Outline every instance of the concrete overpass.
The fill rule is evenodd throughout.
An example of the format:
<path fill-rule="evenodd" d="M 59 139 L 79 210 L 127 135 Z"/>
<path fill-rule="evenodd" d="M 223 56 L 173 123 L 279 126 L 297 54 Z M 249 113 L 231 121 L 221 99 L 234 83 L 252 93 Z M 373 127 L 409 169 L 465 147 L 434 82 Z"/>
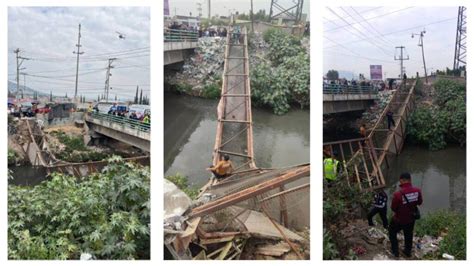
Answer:
<path fill-rule="evenodd" d="M 198 33 L 191 31 L 178 30 L 166 29 L 164 35 L 164 66 L 184 61 L 187 55 L 192 52 L 198 45 Z"/>
<path fill-rule="evenodd" d="M 324 87 L 323 92 L 323 114 L 328 114 L 346 112 L 364 110 L 368 108 L 374 101 L 377 97 L 378 93 L 377 89 L 372 87 L 356 87 L 348 86 L 350 87 L 334 86 L 329 85 Z"/>
<path fill-rule="evenodd" d="M 150 125 L 137 120 L 107 114 L 97 113 L 90 113 L 85 115 L 85 120 L 90 131 L 100 134 L 127 144 L 148 152 L 150 151 Z"/>

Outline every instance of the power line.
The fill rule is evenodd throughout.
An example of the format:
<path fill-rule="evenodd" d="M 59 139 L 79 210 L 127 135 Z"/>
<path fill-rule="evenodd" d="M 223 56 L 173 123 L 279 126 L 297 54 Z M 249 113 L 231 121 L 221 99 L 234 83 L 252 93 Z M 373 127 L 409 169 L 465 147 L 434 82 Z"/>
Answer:
<path fill-rule="evenodd" d="M 367 57 L 359 55 L 339 53 L 341 52 L 337 51 L 339 52 L 331 51 L 326 51 L 326 53 L 333 53 L 337 55 L 340 55 L 354 57 L 368 60 L 369 61 L 375 61 L 387 63 L 392 64 L 398 64 L 394 62 L 382 59 L 374 58 Z"/>
<path fill-rule="evenodd" d="M 390 15 L 396 13 L 401 12 L 405 10 L 413 8 L 414 7 L 409 7 L 405 8 L 397 10 L 382 14 L 372 17 L 366 19 L 367 21 L 370 20 L 375 19 L 381 17 L 385 17 L 383 16 Z M 325 32 L 329 32 L 333 31 L 350 26 L 351 25 L 347 25 L 343 26 L 340 26 L 338 27 L 325 30 L 323 31 Z"/>
<path fill-rule="evenodd" d="M 349 22 L 343 18 L 333 10 L 331 8 L 327 7 L 325 7 L 335 15 L 343 20 L 346 24 L 350 26 L 361 34 L 362 38 L 364 35 L 365 34 L 358 29 L 352 26 L 351 26 Z M 368 42 L 375 46 L 381 50 L 385 53 L 391 56 L 391 54 L 389 53 L 377 44 L 371 41 L 367 40 L 367 42 Z M 352 34 L 358 38 L 360 38 L 360 36 L 359 36 L 354 33 L 350 31 L 345 28 L 343 29 L 345 30 Z"/>
<path fill-rule="evenodd" d="M 366 13 L 370 11 L 371 11 L 382 8 L 382 6 L 380 7 L 376 7 L 366 10 L 360 12 L 361 14 Z M 330 20 L 329 19 L 322 17 L 327 20 L 327 21 L 323 23 L 327 23 L 331 22 L 337 26 L 340 26 L 336 24 L 333 22 L 339 20 L 340 19 L 336 19 Z"/>
<path fill-rule="evenodd" d="M 379 35 L 383 41 L 384 40 L 387 43 L 391 45 L 393 45 L 393 43 L 389 41 L 381 35 L 383 34 L 375 28 L 371 23 L 367 22 L 367 21 L 356 9 L 351 6 L 350 8 L 361 18 L 362 18 L 363 22 L 364 22 L 372 28 L 375 33 Z"/>
<path fill-rule="evenodd" d="M 456 17 L 452 18 L 450 18 L 432 22 L 427 24 L 424 24 L 412 27 L 399 30 L 387 33 L 384 33 L 380 36 L 386 36 L 404 32 L 411 31 L 415 29 L 419 29 L 419 28 L 428 26 L 445 22 L 456 19 L 458 18 Z M 372 37 L 367 37 L 369 38 L 364 38 L 356 40 L 350 42 L 344 43 L 344 45 L 351 44 L 352 44 L 370 39 L 374 38 Z M 339 46 L 338 45 L 334 45 L 336 46 L 323 47 L 323 49 L 329 49 L 335 47 Z"/>
<path fill-rule="evenodd" d="M 363 26 L 361 22 L 359 21 L 347 11 L 342 7 L 339 8 L 344 11 L 347 15 L 349 15 L 352 20 L 353 20 L 365 30 L 369 32 L 371 31 L 373 32 L 372 30 L 367 28 L 368 27 Z M 381 39 L 373 39 L 376 40 L 382 45 L 387 45 L 387 44 L 382 42 Z M 388 42 L 388 44 L 392 46 L 393 44 Z M 354 26 L 350 26 L 354 28 L 356 27 Z M 376 35 L 377 35 L 376 31 L 375 34 Z M 370 23 L 369 25 L 371 26 Z"/>

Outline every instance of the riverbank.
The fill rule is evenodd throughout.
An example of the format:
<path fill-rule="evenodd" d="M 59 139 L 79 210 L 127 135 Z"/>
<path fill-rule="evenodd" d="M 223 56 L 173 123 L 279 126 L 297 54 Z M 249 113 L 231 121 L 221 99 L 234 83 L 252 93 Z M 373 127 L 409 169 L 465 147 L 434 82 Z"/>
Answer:
<path fill-rule="evenodd" d="M 399 174 L 406 171 L 411 172 L 413 184 L 422 189 L 424 202 L 420 208 L 422 219 L 418 221 L 415 230 L 415 236 L 420 245 L 414 247 L 415 259 L 441 259 L 442 254 L 447 253 L 456 257 L 454 259 L 465 259 L 466 230 L 465 226 L 466 198 L 466 150 L 453 144 L 439 151 L 432 151 L 424 147 L 406 144 L 402 153 L 391 162 L 386 178 L 387 185 L 385 191 L 389 197 L 388 201 L 390 207 L 391 197 L 398 188 Z M 324 247 L 325 259 L 394 259 L 390 254 L 389 243 L 386 230 L 381 227 L 380 218 L 374 217 L 379 226 L 370 228 L 365 217 L 370 207 L 371 195 L 347 187 L 346 183 L 342 182 L 338 187 L 329 189 L 325 188 L 324 215 L 324 225 L 326 229 Z M 389 208 L 387 217 L 391 218 L 392 212 Z M 428 250 L 432 242 L 435 246 Z"/>

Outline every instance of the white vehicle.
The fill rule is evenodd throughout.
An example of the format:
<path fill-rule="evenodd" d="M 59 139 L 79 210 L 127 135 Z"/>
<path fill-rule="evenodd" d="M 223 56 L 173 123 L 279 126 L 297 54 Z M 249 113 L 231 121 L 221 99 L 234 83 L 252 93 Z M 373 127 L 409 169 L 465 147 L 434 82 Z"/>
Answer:
<path fill-rule="evenodd" d="M 110 109 L 113 105 L 113 103 L 101 102 L 100 102 L 95 105 L 94 110 L 95 110 L 100 113 L 107 114 L 109 114 L 108 113 Z"/>
<path fill-rule="evenodd" d="M 133 113 L 135 113 L 136 114 L 138 118 L 142 117 L 146 114 L 150 114 L 151 112 L 150 105 L 146 105 L 134 104 L 129 106 L 129 116 Z"/>

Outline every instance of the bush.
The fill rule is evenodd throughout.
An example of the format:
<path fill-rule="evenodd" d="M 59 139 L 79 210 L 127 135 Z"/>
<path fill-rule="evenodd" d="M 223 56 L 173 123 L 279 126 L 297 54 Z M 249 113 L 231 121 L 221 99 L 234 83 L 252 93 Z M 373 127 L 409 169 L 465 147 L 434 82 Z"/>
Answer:
<path fill-rule="evenodd" d="M 216 99 L 220 98 L 221 94 L 221 90 L 220 86 L 216 83 L 212 83 L 214 84 L 208 84 L 204 86 L 202 94 L 203 97 L 211 99 Z"/>
<path fill-rule="evenodd" d="M 187 94 L 191 92 L 192 88 L 193 87 L 189 84 L 185 83 L 178 83 L 176 84 L 175 84 L 174 88 L 178 93 L 183 94 Z"/>
<path fill-rule="evenodd" d="M 169 176 L 164 177 L 174 184 L 192 199 L 196 199 L 199 193 L 199 188 L 190 185 L 187 177 L 182 175 L 178 172 L 177 174 Z"/>
<path fill-rule="evenodd" d="M 150 227 L 150 168 L 123 161 L 120 157 L 113 157 L 101 173 L 96 173 L 78 182 L 75 177 L 56 173 L 52 175 L 52 180 L 43 182 L 35 187 L 26 187 L 10 185 L 8 191 L 8 258 L 13 259 L 78 259 L 82 253 L 89 253 L 98 259 L 148 259 L 150 255 L 150 243 L 149 239 Z"/>
<path fill-rule="evenodd" d="M 439 210 L 422 217 L 417 223 L 415 227 L 415 234 L 420 237 L 427 235 L 437 237 L 444 233 L 446 234 L 440 244 L 439 254 L 435 255 L 440 258 L 444 252 L 454 256 L 455 258 L 464 260 L 466 257 L 466 219 L 465 215 L 445 210 Z"/>
<path fill-rule="evenodd" d="M 407 131 L 409 139 L 413 142 L 427 145 L 432 150 L 444 149 L 449 142 L 454 142 L 464 146 L 466 139 L 466 102 L 465 85 L 459 83 L 454 81 L 446 80 L 441 80 L 434 83 L 435 92 L 434 101 L 434 105 L 429 105 L 419 106 L 410 116 Z"/>
<path fill-rule="evenodd" d="M 17 154 L 16 154 L 15 150 L 11 149 L 8 149 L 8 165 L 12 165 L 16 163 Z"/>
<path fill-rule="evenodd" d="M 324 227 L 323 236 L 323 259 L 326 260 L 330 260 L 337 259 L 339 255 L 339 251 L 338 253 L 335 243 L 332 240 L 332 238 L 329 231 L 327 231 Z"/>
<path fill-rule="evenodd" d="M 293 103 L 299 104 L 302 109 L 310 104 L 309 95 L 310 69 L 309 57 L 298 39 L 278 29 L 268 29 L 263 36 L 264 40 L 269 43 L 270 48 L 267 57 L 268 61 L 263 62 L 252 67 L 251 75 L 252 97 L 253 102 L 257 105 L 268 106 L 272 108 L 274 113 L 280 115 L 287 113 Z"/>

